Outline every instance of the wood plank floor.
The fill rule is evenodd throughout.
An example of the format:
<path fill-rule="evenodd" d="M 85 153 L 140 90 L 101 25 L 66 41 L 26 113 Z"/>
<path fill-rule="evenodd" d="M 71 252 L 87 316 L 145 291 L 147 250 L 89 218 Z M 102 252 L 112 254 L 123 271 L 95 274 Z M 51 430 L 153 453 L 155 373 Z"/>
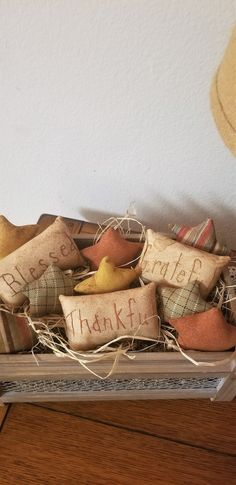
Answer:
<path fill-rule="evenodd" d="M 0 485 L 28 485 L 87 484 L 91 485 L 136 484 L 187 485 L 236 484 L 236 400 L 229 403 L 212 403 L 208 401 L 175 401 L 94 402 L 29 404 L 15 404 L 10 406 L 3 422 L 0 434 Z M 0 407 L 0 421 L 4 416 L 5 410 Z"/>

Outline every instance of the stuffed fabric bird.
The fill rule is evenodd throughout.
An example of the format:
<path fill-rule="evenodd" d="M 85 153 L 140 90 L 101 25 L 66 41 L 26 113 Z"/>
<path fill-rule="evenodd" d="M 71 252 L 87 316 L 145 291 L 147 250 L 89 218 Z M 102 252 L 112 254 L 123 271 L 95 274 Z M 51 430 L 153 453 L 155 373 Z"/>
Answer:
<path fill-rule="evenodd" d="M 74 290 L 79 293 L 84 294 L 92 294 L 107 293 L 127 289 L 134 280 L 136 280 L 141 272 L 140 268 L 133 269 L 129 269 L 117 268 L 110 260 L 108 256 L 105 256 L 100 263 L 98 271 L 92 276 L 77 284 Z"/>

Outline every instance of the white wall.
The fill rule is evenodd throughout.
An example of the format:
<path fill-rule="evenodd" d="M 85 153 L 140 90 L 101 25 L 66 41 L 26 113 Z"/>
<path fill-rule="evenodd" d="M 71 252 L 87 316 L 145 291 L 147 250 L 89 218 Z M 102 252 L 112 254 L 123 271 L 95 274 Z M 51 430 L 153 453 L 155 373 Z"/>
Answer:
<path fill-rule="evenodd" d="M 236 246 L 235 216 L 236 194 L 236 160 L 224 145 L 217 132 L 209 107 L 209 88 L 212 77 L 222 55 L 235 19 L 235 0 L 0 0 L 0 50 L 1 102 L 0 119 L 1 147 L 1 177 L 0 210 L 16 224 L 35 222 L 41 213 L 48 212 L 100 221 L 108 214 L 124 214 L 130 203 L 135 200 L 139 218 L 162 230 L 171 222 L 199 223 L 204 217 L 211 216 L 215 219 L 219 234 L 230 244 Z"/>

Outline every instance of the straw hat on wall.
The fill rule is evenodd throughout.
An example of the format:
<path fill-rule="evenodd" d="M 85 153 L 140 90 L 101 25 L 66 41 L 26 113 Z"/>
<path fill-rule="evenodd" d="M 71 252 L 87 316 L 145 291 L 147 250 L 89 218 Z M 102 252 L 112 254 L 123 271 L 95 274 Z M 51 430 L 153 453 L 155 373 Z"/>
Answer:
<path fill-rule="evenodd" d="M 214 118 L 219 132 L 227 146 L 236 157 L 236 27 L 235 27 L 221 63 L 212 82 L 211 91 L 211 106 Z"/>

